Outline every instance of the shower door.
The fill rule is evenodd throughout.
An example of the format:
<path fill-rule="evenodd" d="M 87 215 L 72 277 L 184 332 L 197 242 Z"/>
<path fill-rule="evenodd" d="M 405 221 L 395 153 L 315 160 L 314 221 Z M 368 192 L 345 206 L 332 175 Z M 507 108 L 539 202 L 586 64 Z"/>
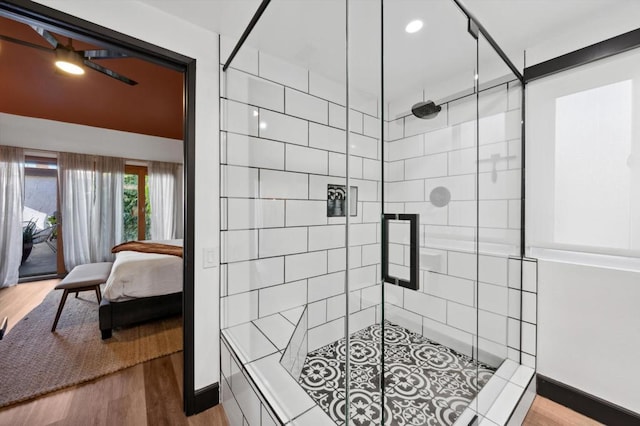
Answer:
<path fill-rule="evenodd" d="M 384 2 L 383 29 L 385 34 L 383 50 L 385 124 L 383 189 L 385 228 L 389 239 L 383 242 L 384 258 L 387 263 L 384 290 L 383 354 L 384 384 L 381 408 L 383 420 L 391 419 L 391 424 L 453 424 L 476 396 L 488 366 L 477 362 L 477 336 L 478 174 L 477 163 L 478 141 L 477 98 L 478 70 L 477 41 L 468 31 L 468 21 L 451 0 L 427 1 L 400 0 Z M 417 20 L 422 22 L 422 29 L 412 34 L 407 24 Z M 412 225 L 418 229 L 417 241 L 411 231 Z"/>
<path fill-rule="evenodd" d="M 361 414 L 377 424 L 467 424 L 476 415 L 484 416 L 494 402 L 495 394 L 480 393 L 499 368 L 514 368 L 519 362 L 519 342 L 507 332 L 519 328 L 519 301 L 510 294 L 509 286 L 519 287 L 520 277 L 521 88 L 515 76 L 453 0 L 397 0 L 382 2 L 382 87 L 383 153 L 381 238 L 383 291 L 380 339 L 381 354 L 379 378 L 380 396 Z M 423 29 L 411 33 L 410 22 L 421 20 Z M 352 396 L 357 392 L 359 377 L 349 383 Z M 352 400 L 352 417 L 361 409 Z M 496 377 L 492 383 L 494 390 L 502 385 Z M 350 25 L 349 36 L 357 27 Z"/>

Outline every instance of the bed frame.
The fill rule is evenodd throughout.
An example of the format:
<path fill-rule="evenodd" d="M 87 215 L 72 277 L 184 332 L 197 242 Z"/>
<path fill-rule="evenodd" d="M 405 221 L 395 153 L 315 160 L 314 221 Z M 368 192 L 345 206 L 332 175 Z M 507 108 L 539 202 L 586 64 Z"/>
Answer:
<path fill-rule="evenodd" d="M 182 292 L 165 295 L 148 297 L 118 302 L 112 302 L 103 297 L 99 307 L 99 326 L 103 340 L 112 337 L 112 328 L 115 328 L 161 318 L 182 313 Z"/>

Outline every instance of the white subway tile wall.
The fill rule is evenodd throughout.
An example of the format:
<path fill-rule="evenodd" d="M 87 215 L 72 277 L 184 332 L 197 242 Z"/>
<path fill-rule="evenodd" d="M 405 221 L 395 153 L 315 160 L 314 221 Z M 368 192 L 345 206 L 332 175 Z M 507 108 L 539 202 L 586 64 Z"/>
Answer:
<path fill-rule="evenodd" d="M 250 105 L 267 108 L 275 111 L 284 112 L 284 91 L 283 87 L 252 75 L 238 70 L 231 69 L 227 72 L 228 78 L 225 92 L 227 98 Z"/>
<path fill-rule="evenodd" d="M 313 400 L 304 392 L 296 392 L 298 386 L 294 379 L 284 369 L 278 368 L 279 352 L 249 362 L 238 355 L 239 349 L 236 342 L 231 341 L 233 332 L 226 331 L 226 336 L 221 338 L 221 359 L 223 365 L 221 371 L 221 399 L 230 425 L 267 426 L 290 424 L 291 420 L 300 416 L 315 406 Z M 313 412 L 317 420 L 325 418 L 330 421 L 325 411 Z M 252 379 L 262 373 L 266 378 L 257 382 Z"/>
<path fill-rule="evenodd" d="M 388 284 L 386 293 L 387 318 L 409 328 L 418 322 L 424 335 L 470 355 L 475 347 L 481 359 L 497 367 L 512 349 L 515 361 L 519 362 L 520 337 L 524 351 L 535 356 L 535 266 L 525 262 L 524 284 L 521 279 L 519 253 L 521 167 L 520 146 L 520 121 L 519 86 L 506 84 L 480 93 L 480 100 L 477 106 L 475 95 L 444 105 L 436 118 L 424 121 L 409 114 L 407 106 L 423 97 L 421 93 L 407 100 L 404 108 L 391 102 L 384 144 L 385 194 L 385 213 L 416 213 L 420 215 L 421 279 L 419 292 L 405 289 L 402 295 Z M 409 265 L 401 246 L 395 263 Z M 442 193 L 448 201 L 444 206 L 438 206 Z M 521 313 L 529 325 L 520 325 Z M 478 109 L 481 119 L 475 121 Z"/>
<path fill-rule="evenodd" d="M 275 323 L 276 314 L 308 305 L 309 339 L 312 343 L 334 341 L 344 336 L 344 329 L 336 326 L 345 316 L 346 224 L 345 217 L 327 218 L 327 184 L 346 185 L 346 86 L 265 53 L 244 49 L 245 53 L 237 69 L 232 69 L 224 75 L 221 100 L 224 111 L 221 139 L 222 165 L 222 235 L 223 305 L 222 328 L 253 321 L 263 331 Z M 354 92 L 349 110 L 351 154 L 349 160 L 351 184 L 358 192 L 357 214 L 351 217 L 349 260 L 352 292 L 349 296 L 350 312 L 367 311 L 354 317 L 354 323 L 365 328 L 376 320 L 375 304 L 380 304 L 379 285 L 380 239 L 381 161 L 380 120 L 375 99 Z"/>
<path fill-rule="evenodd" d="M 304 146 L 308 145 L 308 122 L 291 116 L 265 109 L 260 109 L 258 113 L 259 121 L 259 134 L 261 138 L 270 139 Z"/>
<path fill-rule="evenodd" d="M 358 188 L 357 215 L 352 217 L 349 233 L 350 291 L 348 302 L 352 332 L 381 320 L 380 255 L 381 150 L 384 142 L 385 212 L 420 213 L 421 281 L 419 292 L 385 284 L 386 319 L 469 355 L 477 349 L 480 360 L 494 365 L 506 357 L 535 368 L 536 340 L 536 261 L 526 260 L 521 271 L 519 236 L 521 221 L 520 87 L 504 85 L 480 96 L 481 119 L 477 124 L 475 98 L 461 99 L 446 105 L 434 120 L 421 120 L 407 115 L 408 106 L 424 98 L 421 92 L 401 106 L 390 106 L 382 143 L 378 103 L 367 97 L 353 95 L 349 110 L 350 168 L 351 185 Z M 268 55 L 245 53 L 233 71 L 226 74 L 222 102 L 223 119 L 221 141 L 222 247 L 223 273 L 222 328 L 253 322 L 265 334 L 277 329 L 283 318 L 294 318 L 307 305 L 309 349 L 316 348 L 344 337 L 346 232 L 344 218 L 328 218 L 326 208 L 327 184 L 346 184 L 346 115 L 344 86 Z M 231 413 L 249 422 L 260 412 L 238 401 Z M 437 206 L 444 187 L 450 200 L 446 206 Z M 272 342 L 281 350 L 285 335 L 274 334 Z M 400 252 L 399 263 L 406 262 L 406 255 Z"/>

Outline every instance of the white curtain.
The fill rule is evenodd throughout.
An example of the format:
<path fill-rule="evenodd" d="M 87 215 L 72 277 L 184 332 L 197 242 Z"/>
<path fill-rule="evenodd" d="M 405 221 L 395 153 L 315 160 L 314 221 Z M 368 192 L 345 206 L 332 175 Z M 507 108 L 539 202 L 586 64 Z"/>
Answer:
<path fill-rule="evenodd" d="M 60 153 L 58 162 L 61 202 L 61 216 L 65 266 L 69 272 L 76 265 L 113 260 L 111 248 L 122 240 L 123 220 L 123 190 L 124 160 L 119 158 L 102 157 L 80 154 Z"/>
<path fill-rule="evenodd" d="M 111 252 L 112 247 L 122 242 L 124 225 L 123 221 L 124 171 L 125 159 L 110 157 L 96 157 L 95 168 L 96 172 L 95 183 L 95 196 L 93 205 L 91 251 L 93 262 L 107 261 L 112 260 L 114 256 Z"/>
<path fill-rule="evenodd" d="M 22 215 L 24 199 L 23 189 L 24 183 L 24 153 L 22 149 L 3 146 L 0 146 L 0 254 L 0 287 L 5 287 L 17 284 L 19 276 L 19 271 L 22 255 Z"/>
<path fill-rule="evenodd" d="M 149 167 L 149 195 L 151 211 L 151 238 L 154 240 L 163 240 L 174 239 L 183 237 L 183 210 L 184 206 L 183 197 L 183 169 L 182 165 L 176 163 L 154 162 L 150 162 Z"/>

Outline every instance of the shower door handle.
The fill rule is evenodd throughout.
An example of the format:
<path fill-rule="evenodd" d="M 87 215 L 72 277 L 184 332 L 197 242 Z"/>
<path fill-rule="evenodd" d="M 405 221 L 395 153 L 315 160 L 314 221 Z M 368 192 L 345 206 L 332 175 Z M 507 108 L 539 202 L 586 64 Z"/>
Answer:
<path fill-rule="evenodd" d="M 382 258 L 383 277 L 383 281 L 388 283 L 415 290 L 419 289 L 419 214 L 383 214 L 382 229 L 383 259 Z M 410 229 L 409 233 L 409 247 L 410 251 L 409 260 L 409 278 L 408 280 L 392 276 L 389 272 L 389 235 L 390 221 L 408 221 Z"/>

